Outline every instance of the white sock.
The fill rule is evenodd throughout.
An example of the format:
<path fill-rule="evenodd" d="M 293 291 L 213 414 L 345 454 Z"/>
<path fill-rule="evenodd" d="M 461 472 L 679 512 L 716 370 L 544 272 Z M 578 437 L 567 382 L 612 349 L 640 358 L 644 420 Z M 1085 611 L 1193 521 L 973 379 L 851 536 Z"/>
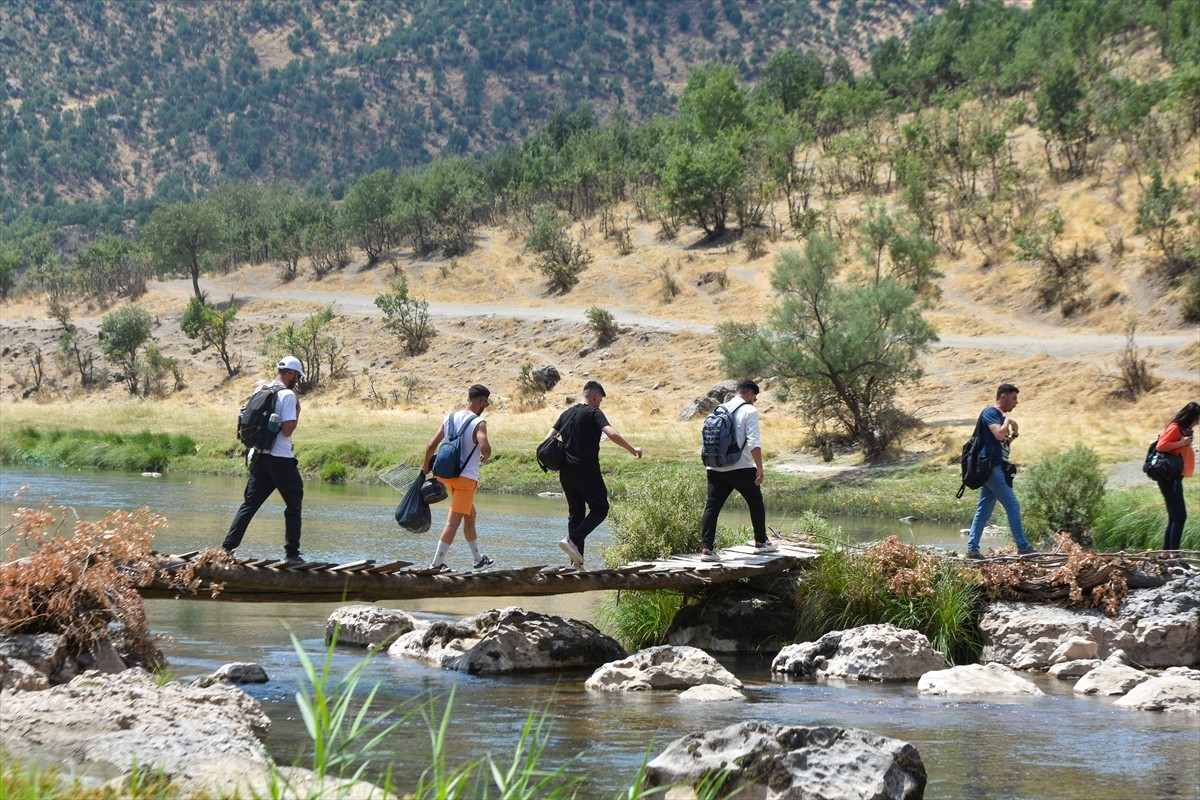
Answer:
<path fill-rule="evenodd" d="M 471 540 L 465 540 L 471 552 L 472 556 L 475 561 L 479 561 L 481 557 L 476 538 Z"/>
<path fill-rule="evenodd" d="M 433 562 L 432 562 L 431 566 L 438 566 L 444 564 L 445 557 L 450 546 L 450 543 L 443 542 L 439 539 Z"/>

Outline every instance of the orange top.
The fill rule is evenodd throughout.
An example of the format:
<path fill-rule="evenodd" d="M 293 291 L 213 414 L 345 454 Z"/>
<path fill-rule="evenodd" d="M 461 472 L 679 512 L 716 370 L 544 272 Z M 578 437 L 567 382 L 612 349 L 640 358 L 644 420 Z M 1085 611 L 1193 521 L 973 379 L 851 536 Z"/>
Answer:
<path fill-rule="evenodd" d="M 1183 431 L 1179 423 L 1171 422 L 1157 440 L 1156 447 L 1159 451 L 1172 452 L 1181 456 L 1183 460 L 1183 470 L 1182 477 L 1193 477 L 1195 462 L 1195 450 L 1189 445 L 1176 448 L 1171 445 L 1177 445 L 1184 437 Z"/>

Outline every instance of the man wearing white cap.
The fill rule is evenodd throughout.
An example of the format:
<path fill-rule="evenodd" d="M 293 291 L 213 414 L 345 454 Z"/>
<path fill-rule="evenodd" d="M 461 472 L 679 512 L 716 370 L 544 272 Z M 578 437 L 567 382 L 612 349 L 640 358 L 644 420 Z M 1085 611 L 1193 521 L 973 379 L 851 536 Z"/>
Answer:
<path fill-rule="evenodd" d="M 274 411 L 279 420 L 279 431 L 269 451 L 257 455 L 252 461 L 251 471 L 244 493 L 244 501 L 236 513 L 222 546 L 227 551 L 232 551 L 239 546 L 254 515 L 272 493 L 278 490 L 285 503 L 285 555 L 288 560 L 300 563 L 301 513 L 303 493 L 303 483 L 293 451 L 291 437 L 297 425 L 300 407 L 294 388 L 305 375 L 300 361 L 295 356 L 286 356 L 277 363 L 277 375 L 271 385 L 280 387 L 276 393 Z"/>

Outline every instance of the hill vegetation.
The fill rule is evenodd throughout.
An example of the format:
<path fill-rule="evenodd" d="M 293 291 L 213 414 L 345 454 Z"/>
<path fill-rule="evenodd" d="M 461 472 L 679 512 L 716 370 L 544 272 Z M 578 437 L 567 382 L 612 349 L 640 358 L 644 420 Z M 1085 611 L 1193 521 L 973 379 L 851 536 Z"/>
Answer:
<path fill-rule="evenodd" d="M 238 374 L 248 350 L 260 364 L 292 351 L 310 366 L 306 389 L 331 389 L 391 358 L 348 353 L 349 326 L 330 307 L 280 323 L 246 318 L 240 301 L 215 302 L 202 287 L 203 277 L 265 264 L 279 285 L 315 285 L 373 293 L 394 352 L 420 370 L 441 362 L 449 345 L 429 316 L 429 300 L 456 296 L 471 280 L 487 288 L 476 300 L 579 297 L 602 350 L 620 330 L 604 306 L 651 298 L 677 315 L 721 324 L 707 367 L 773 377 L 784 399 L 804 409 L 813 443 L 853 443 L 869 458 L 887 454 L 915 420 L 898 398 L 922 380 L 947 290 L 961 296 L 964 275 L 974 304 L 986 309 L 996 295 L 1015 298 L 1013 312 L 1129 333 L 1118 389 L 1133 400 L 1156 386 L 1132 334 L 1200 321 L 1200 223 L 1195 214 L 1200 82 L 1194 21 L 1183 2 L 1037 2 L 1030 11 L 996 2 L 956 5 L 871 49 L 868 70 L 856 74 L 847 61 L 787 47 L 770 52 L 749 81 L 747 65 L 708 64 L 689 71 L 675 113 L 654 115 L 639 124 L 623 113 L 600 118 L 592 105 L 555 111 L 526 137 L 486 153 L 441 156 L 418 168 L 374 168 L 345 183 L 340 197 L 324 185 L 237 181 L 148 202 L 146 223 L 73 243 L 27 214 L 0 241 L 0 290 L 43 294 L 59 334 L 54 352 L 29 354 L 30 372 L 20 379 L 25 395 L 45 390 L 44 361 L 55 355 L 66 384 L 88 391 L 121 378 L 131 395 L 165 395 L 181 389 L 200 352 L 211 352 L 223 380 Z M 166 311 L 195 349 L 186 354 L 153 331 L 157 322 L 129 303 L 157 276 L 188 275 L 192 295 L 187 308 Z M 102 311 L 119 303 L 99 327 L 100 340 L 72 320 L 81 303 Z M 724 269 L 690 268 L 698 253 L 724 253 Z M 769 282 L 753 261 L 777 255 Z M 683 311 L 697 285 L 706 300 Z M 248 4 L 259 12 L 300 7 Z M 730 24 L 741 6 L 721 5 Z M 546 279 L 529 291 L 531 268 Z M 513 349 L 523 362 L 531 348 Z"/>

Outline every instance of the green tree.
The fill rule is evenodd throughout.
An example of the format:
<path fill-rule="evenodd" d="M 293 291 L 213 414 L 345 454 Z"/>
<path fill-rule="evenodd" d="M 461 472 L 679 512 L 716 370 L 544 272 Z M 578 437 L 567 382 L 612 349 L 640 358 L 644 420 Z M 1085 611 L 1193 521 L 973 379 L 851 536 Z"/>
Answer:
<path fill-rule="evenodd" d="M 1149 184 L 1146 188 L 1142 199 L 1137 205 L 1136 224 L 1137 232 L 1151 235 L 1170 268 L 1177 262 L 1176 233 L 1182 224 L 1175 217 L 1176 212 L 1185 205 L 1185 191 L 1175 180 L 1164 182 L 1160 169 L 1156 164 L 1151 167 Z"/>
<path fill-rule="evenodd" d="M 324 381 L 334 379 L 344 367 L 343 342 L 327 328 L 335 317 L 331 305 L 306 317 L 300 325 L 289 322 L 267 334 L 262 352 L 272 367 L 285 355 L 295 355 L 304 366 L 306 375 L 300 384 L 303 388 L 318 388 Z"/>
<path fill-rule="evenodd" d="M 390 291 L 376 297 L 374 303 L 384 313 L 384 327 L 398 338 L 405 353 L 410 357 L 419 355 L 427 350 L 431 339 L 434 335 L 434 330 L 429 320 L 428 301 L 410 297 L 406 278 L 402 278 L 395 283 Z"/>
<path fill-rule="evenodd" d="M 823 86 L 825 81 L 824 65 L 820 57 L 812 53 L 801 54 L 788 48 L 775 52 L 764 68 L 756 89 L 761 95 L 779 104 L 786 115 L 801 109 Z"/>
<path fill-rule="evenodd" d="M 579 282 L 579 275 L 592 261 L 591 253 L 571 237 L 566 221 L 558 218 L 552 209 L 543 208 L 537 214 L 526 243 L 526 248 L 536 256 L 531 268 L 548 277 L 550 291 L 564 294 Z"/>
<path fill-rule="evenodd" d="M 234 364 L 235 357 L 231 351 L 232 339 L 235 334 L 235 321 L 239 306 L 233 304 L 222 310 L 205 305 L 192 296 L 181 320 L 180 328 L 190 339 L 199 341 L 198 350 L 215 349 L 228 375 L 232 378 L 240 369 L 240 364 Z"/>
<path fill-rule="evenodd" d="M 275 225 L 269 236 L 269 248 L 272 254 L 283 262 L 283 281 L 291 281 L 297 276 L 300 258 L 305 255 L 305 234 L 313 226 L 319 222 L 326 213 L 328 202 L 311 198 L 293 192 L 284 194 L 280 200 Z"/>
<path fill-rule="evenodd" d="M 110 235 L 85 247 L 76 257 L 74 267 L 78 288 L 104 305 L 110 296 L 124 294 L 135 295 L 144 291 L 147 276 L 146 263 L 140 256 L 136 243 L 122 236 Z"/>
<path fill-rule="evenodd" d="M 394 178 L 390 169 L 380 169 L 367 174 L 357 181 L 345 198 L 341 210 L 351 242 L 363 250 L 370 264 L 374 264 L 382 253 L 395 242 L 395 232 L 392 221 Z"/>
<path fill-rule="evenodd" d="M 207 259 L 218 253 L 223 241 L 221 215 L 209 200 L 170 203 L 156 208 L 142 232 L 145 245 L 162 270 L 183 270 L 190 274 L 195 297 L 204 303 L 204 296 L 199 287 L 199 278 Z"/>
<path fill-rule="evenodd" d="M 15 250 L 5 245 L 0 244 L 0 301 L 7 300 L 17 282 L 17 271 L 20 265 L 20 256 Z"/>
<path fill-rule="evenodd" d="M 672 213 L 691 222 L 704 230 L 709 237 L 719 236 L 726 230 L 728 219 L 746 177 L 746 167 L 737 145 L 731 137 L 716 140 L 696 143 L 685 141 L 679 142 L 669 155 L 662 176 L 662 189 Z"/>
<path fill-rule="evenodd" d="M 1078 178 L 1086 172 L 1088 147 L 1093 137 L 1091 110 L 1086 102 L 1086 93 L 1080 85 L 1080 77 L 1070 64 L 1060 63 L 1051 69 L 1036 97 L 1038 113 L 1038 128 L 1044 136 L 1047 162 L 1052 173 L 1064 178 Z"/>
<path fill-rule="evenodd" d="M 822 235 L 809 238 L 804 255 L 790 250 L 778 256 L 771 280 L 778 299 L 765 326 L 741 325 L 721 327 L 719 347 L 726 374 L 753 374 L 778 376 L 788 396 L 796 399 L 814 427 L 832 419 L 871 458 L 881 457 L 903 429 L 903 416 L 894 404 L 901 391 L 922 376 L 920 358 L 937 336 L 920 314 L 916 294 L 890 276 L 843 285 L 837 282 L 840 261 L 834 244 Z"/>
<path fill-rule="evenodd" d="M 124 379 L 131 393 L 137 395 L 143 366 L 141 356 L 143 349 L 151 339 L 153 319 L 147 311 L 136 306 L 129 306 L 111 313 L 102 319 L 100 331 L 100 341 L 101 351 L 108 360 L 122 369 Z"/>

